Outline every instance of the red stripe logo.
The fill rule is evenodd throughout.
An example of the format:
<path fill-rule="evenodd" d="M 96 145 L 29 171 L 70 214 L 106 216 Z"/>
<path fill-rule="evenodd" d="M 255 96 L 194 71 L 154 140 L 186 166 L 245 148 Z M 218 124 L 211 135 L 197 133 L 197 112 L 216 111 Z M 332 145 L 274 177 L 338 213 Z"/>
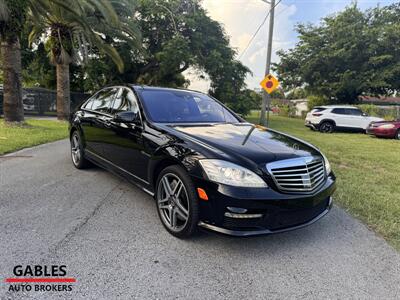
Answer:
<path fill-rule="evenodd" d="M 66 282 L 71 283 L 76 282 L 76 279 L 74 278 L 7 278 L 6 277 L 5 282 L 10 283 L 64 283 Z"/>

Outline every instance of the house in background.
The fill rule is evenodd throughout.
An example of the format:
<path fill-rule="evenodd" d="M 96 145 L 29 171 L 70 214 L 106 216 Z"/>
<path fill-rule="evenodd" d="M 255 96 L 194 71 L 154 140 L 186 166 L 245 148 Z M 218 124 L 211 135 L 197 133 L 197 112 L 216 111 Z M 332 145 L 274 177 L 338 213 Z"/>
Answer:
<path fill-rule="evenodd" d="M 295 114 L 296 116 L 301 117 L 307 112 L 308 112 L 308 99 L 297 99 L 293 100 L 290 100 L 291 104 L 296 107 Z"/>
<path fill-rule="evenodd" d="M 360 96 L 359 98 L 362 103 L 365 104 L 373 104 L 379 106 L 400 106 L 400 97 L 391 97 L 371 96 Z"/>

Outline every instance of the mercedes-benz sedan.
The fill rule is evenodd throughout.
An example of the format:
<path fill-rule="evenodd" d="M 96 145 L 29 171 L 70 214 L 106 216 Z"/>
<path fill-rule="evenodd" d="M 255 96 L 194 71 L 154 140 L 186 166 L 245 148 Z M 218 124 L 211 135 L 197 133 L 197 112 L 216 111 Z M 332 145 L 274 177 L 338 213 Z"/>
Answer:
<path fill-rule="evenodd" d="M 92 96 L 71 115 L 70 132 L 72 163 L 79 169 L 86 167 L 91 162 L 103 167 L 127 179 L 155 198 L 156 206 L 161 222 L 170 233 L 181 238 L 191 236 L 199 226 L 222 233 L 240 236 L 274 233 L 300 228 L 316 221 L 328 213 L 332 205 L 332 195 L 335 189 L 335 178 L 327 158 L 315 147 L 298 139 L 271 129 L 253 125 L 247 122 L 216 100 L 204 94 L 192 91 L 131 85 L 106 87 Z"/>

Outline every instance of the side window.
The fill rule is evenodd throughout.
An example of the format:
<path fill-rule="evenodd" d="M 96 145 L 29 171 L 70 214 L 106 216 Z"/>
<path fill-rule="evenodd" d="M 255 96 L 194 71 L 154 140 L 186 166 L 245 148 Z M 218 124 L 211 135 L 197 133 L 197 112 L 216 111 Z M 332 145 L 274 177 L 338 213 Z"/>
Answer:
<path fill-rule="evenodd" d="M 346 113 L 345 109 L 341 108 L 336 108 L 332 110 L 332 113 L 336 114 L 345 115 Z"/>
<path fill-rule="evenodd" d="M 125 88 L 121 88 L 119 91 L 111 108 L 111 114 L 115 114 L 119 112 L 128 111 L 138 112 L 139 108 L 134 93 L 129 89 Z"/>
<path fill-rule="evenodd" d="M 356 116 L 362 116 L 362 111 L 358 109 L 347 109 L 348 113 L 348 114 Z"/>
<path fill-rule="evenodd" d="M 107 113 L 115 94 L 116 90 L 115 88 L 111 88 L 109 89 L 105 89 L 99 92 L 96 96 L 93 102 L 92 108 L 91 109 L 95 111 L 100 112 Z"/>

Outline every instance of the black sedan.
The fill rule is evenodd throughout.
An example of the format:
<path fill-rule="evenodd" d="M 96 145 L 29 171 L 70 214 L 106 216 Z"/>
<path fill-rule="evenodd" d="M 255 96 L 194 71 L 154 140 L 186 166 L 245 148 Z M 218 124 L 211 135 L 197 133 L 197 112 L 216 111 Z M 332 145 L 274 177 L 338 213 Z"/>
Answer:
<path fill-rule="evenodd" d="M 181 238 L 191 236 L 199 226 L 226 234 L 242 236 L 281 232 L 306 226 L 326 215 L 332 206 L 332 195 L 335 189 L 335 177 L 325 156 L 313 146 L 295 138 L 276 131 L 248 123 L 216 100 L 204 94 L 192 91 L 131 85 L 106 87 L 92 96 L 71 115 L 70 124 L 71 151 L 73 164 L 80 169 L 88 166 L 91 162 L 124 177 L 154 197 L 161 222 L 170 233 Z"/>

